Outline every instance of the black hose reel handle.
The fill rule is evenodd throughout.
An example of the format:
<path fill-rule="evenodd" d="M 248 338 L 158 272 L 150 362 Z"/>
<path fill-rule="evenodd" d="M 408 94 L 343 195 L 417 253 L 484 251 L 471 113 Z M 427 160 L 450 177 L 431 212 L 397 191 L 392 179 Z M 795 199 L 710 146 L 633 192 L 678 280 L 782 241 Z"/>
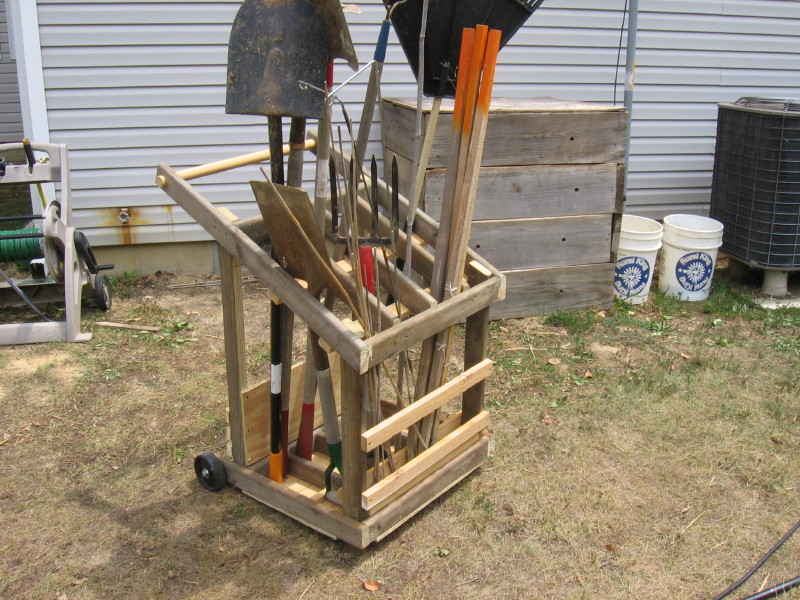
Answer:
<path fill-rule="evenodd" d="M 86 236 L 81 231 L 76 231 L 74 235 L 74 243 L 79 255 L 87 267 L 90 273 L 94 275 L 103 270 L 110 270 L 114 268 L 114 264 L 98 265 L 94 254 L 90 244 Z"/>

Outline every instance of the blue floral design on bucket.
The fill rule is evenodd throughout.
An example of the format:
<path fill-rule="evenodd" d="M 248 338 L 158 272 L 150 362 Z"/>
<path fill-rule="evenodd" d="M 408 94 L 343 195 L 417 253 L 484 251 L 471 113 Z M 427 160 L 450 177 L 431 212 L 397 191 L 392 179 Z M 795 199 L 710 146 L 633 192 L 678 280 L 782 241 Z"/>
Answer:
<path fill-rule="evenodd" d="M 704 252 L 692 252 L 682 256 L 677 262 L 675 268 L 675 275 L 678 282 L 685 290 L 692 292 L 704 290 L 709 285 L 713 272 L 713 260 L 711 256 Z"/>
<path fill-rule="evenodd" d="M 626 256 L 616 261 L 615 266 L 614 288 L 619 295 L 623 297 L 635 296 L 641 294 L 646 287 L 650 279 L 651 269 L 650 263 L 645 258 L 636 256 Z"/>

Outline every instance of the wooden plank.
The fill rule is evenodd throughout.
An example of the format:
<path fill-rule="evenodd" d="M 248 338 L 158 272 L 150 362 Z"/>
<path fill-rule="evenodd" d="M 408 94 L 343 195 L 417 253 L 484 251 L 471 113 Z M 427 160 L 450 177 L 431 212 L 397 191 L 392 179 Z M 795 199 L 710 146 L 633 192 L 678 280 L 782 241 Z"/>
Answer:
<path fill-rule="evenodd" d="M 346 516 L 360 521 L 362 516 L 360 501 L 361 493 L 364 488 L 366 472 L 366 455 L 360 451 L 360 437 L 362 430 L 363 408 L 364 401 L 362 381 L 359 373 L 347 365 L 342 365 L 341 380 L 342 413 L 341 422 L 343 469 L 342 507 Z"/>
<path fill-rule="evenodd" d="M 495 266 L 503 271 L 584 264 L 609 262 L 612 230 L 612 214 L 573 217 L 557 217 L 542 219 L 524 219 L 504 221 L 479 221 L 474 223 L 470 244 L 471 248 L 480 253 Z"/>
<path fill-rule="evenodd" d="M 351 332 L 329 311 L 325 310 L 318 301 L 299 285 L 290 275 L 250 238 L 221 214 L 214 206 L 187 183 L 168 165 L 161 163 L 157 170 L 157 180 L 161 188 L 203 227 L 212 236 L 262 283 L 280 297 L 290 308 L 331 346 L 337 348 L 343 359 L 357 369 L 363 369 L 367 360 L 366 345 Z"/>
<path fill-rule="evenodd" d="M 443 456 L 466 443 L 472 437 L 477 434 L 488 425 L 489 413 L 484 411 L 432 446 L 412 459 L 402 467 L 368 489 L 361 494 L 361 505 L 366 511 L 399 489 L 410 480 L 414 479 L 418 474 L 437 462 Z"/>
<path fill-rule="evenodd" d="M 404 495 L 383 509 L 367 518 L 363 523 L 367 528 L 367 543 L 381 540 L 394 531 L 418 512 L 457 484 L 481 465 L 488 456 L 489 438 L 481 436 L 476 443 L 468 447 L 457 457 L 437 470 L 435 474 L 421 481 Z"/>
<path fill-rule="evenodd" d="M 413 479 L 406 482 L 403 486 L 386 498 L 372 507 L 366 514 L 372 515 L 380 511 L 396 501 L 402 496 L 430 477 L 438 477 L 437 472 L 451 461 L 456 459 L 472 445 L 480 440 L 481 436 L 474 436 L 474 441 L 466 444 L 441 457 L 437 462 L 431 465 Z M 400 465 L 401 467 L 406 461 L 404 460 Z M 460 412 L 458 422 L 460 425 Z"/>
<path fill-rule="evenodd" d="M 419 483 L 430 474 L 440 469 L 450 461 L 465 451 L 465 447 L 460 447 L 445 456 L 432 466 L 421 473 L 414 479 L 408 482 L 401 488 L 368 511 L 367 512 L 371 515 L 381 510 L 399 496 L 409 491 L 411 487 Z M 437 442 L 453 432 L 462 425 L 462 412 L 460 411 L 447 418 L 438 425 L 434 439 L 434 443 Z M 401 467 L 408 462 L 407 447 L 403 447 L 393 453 L 393 457 L 396 468 Z M 371 480 L 374 468 L 368 470 L 367 475 L 367 481 Z M 388 466 L 388 460 L 384 460 L 384 466 Z"/>
<path fill-rule="evenodd" d="M 244 417 L 244 429 L 246 465 L 251 465 L 269 454 L 269 436 L 271 419 L 269 410 L 270 380 L 265 379 L 242 391 L 242 398 Z M 305 361 L 291 366 L 291 379 L 299 383 L 289 387 L 290 407 L 300 407 L 304 391 L 301 384 L 305 374 Z M 294 442 L 298 436 L 301 410 L 290 410 L 289 427 L 289 443 Z M 340 375 L 340 361 L 334 352 L 329 357 L 335 392 L 337 392 Z M 314 428 L 322 426 L 323 420 L 318 393 L 315 399 L 315 413 Z M 337 409 L 340 410 L 340 395 L 335 393 Z"/>
<path fill-rule="evenodd" d="M 495 277 L 477 285 L 441 303 L 436 307 L 407 319 L 389 330 L 376 334 L 367 340 L 370 350 L 369 366 L 374 366 L 431 336 L 432 332 L 438 332 L 461 321 L 468 316 L 491 304 L 497 298 L 501 288 L 502 277 Z"/>
<path fill-rule="evenodd" d="M 552 97 L 545 96 L 530 98 L 492 98 L 491 113 L 503 113 L 507 112 L 516 113 L 523 112 L 532 113 L 541 112 L 545 113 L 562 112 L 570 113 L 581 112 L 600 113 L 604 112 L 619 113 L 624 111 L 623 107 L 579 101 L 567 100 Z M 416 110 L 417 98 L 383 98 L 384 105 L 395 106 L 407 110 Z M 454 108 L 454 101 L 451 97 L 442 100 L 440 109 L 441 113 L 452 113 Z M 434 101 L 429 98 L 423 98 L 422 106 L 425 116 L 428 117 Z"/>
<path fill-rule="evenodd" d="M 503 166 L 545 164 L 604 163 L 621 161 L 624 155 L 625 113 L 619 110 L 543 110 L 539 111 L 523 109 L 504 111 L 497 110 L 498 102 L 493 99 L 486 139 L 486 147 L 481 166 Z M 383 111 L 384 145 L 390 151 L 405 157 L 413 157 L 413 126 L 414 110 L 385 101 Z M 447 162 L 452 115 L 441 111 L 429 162 L 429 168 L 444 168 Z"/>
<path fill-rule="evenodd" d="M 245 350 L 243 304 L 241 277 L 241 266 L 234 256 L 220 246 L 219 253 L 221 280 L 225 356 L 228 397 L 228 415 L 230 452 L 235 462 L 242 465 L 246 464 L 244 408 L 241 391 L 246 384 L 246 354 Z"/>
<path fill-rule="evenodd" d="M 346 517 L 336 505 L 325 500 L 312 500 L 302 494 L 276 483 L 248 468 L 237 464 L 224 457 L 219 457 L 226 469 L 227 483 L 239 489 L 245 494 L 285 514 L 291 518 L 329 537 L 342 540 L 358 548 L 364 548 L 370 543 L 367 527 L 358 521 Z"/>
<path fill-rule="evenodd" d="M 497 220 L 589 215 L 614 212 L 617 193 L 617 163 L 584 165 L 547 165 L 500 167 L 482 167 L 479 174 L 478 191 L 473 220 Z M 441 169 L 434 169 L 427 172 L 425 184 L 425 206 L 427 214 L 436 219 L 440 217 L 445 171 Z"/>
<path fill-rule="evenodd" d="M 467 371 L 487 361 L 488 349 L 488 338 L 490 306 L 468 317 L 466 321 L 466 329 L 464 347 L 464 367 Z M 480 413 L 483 409 L 486 381 L 484 377 L 475 385 L 464 391 L 462 402 L 462 419 L 464 423 Z"/>
<path fill-rule="evenodd" d="M 361 436 L 361 451 L 367 452 L 373 449 L 427 415 L 436 410 L 465 391 L 482 381 L 492 373 L 493 361 L 486 359 L 473 365 L 462 373 L 444 384 L 365 432 Z"/>
<path fill-rule="evenodd" d="M 549 314 L 556 310 L 575 310 L 590 307 L 610 307 L 613 301 L 614 263 L 605 263 L 564 267 L 513 271 L 506 273 L 508 294 L 505 300 L 491 306 L 491 319 L 516 318 Z"/>

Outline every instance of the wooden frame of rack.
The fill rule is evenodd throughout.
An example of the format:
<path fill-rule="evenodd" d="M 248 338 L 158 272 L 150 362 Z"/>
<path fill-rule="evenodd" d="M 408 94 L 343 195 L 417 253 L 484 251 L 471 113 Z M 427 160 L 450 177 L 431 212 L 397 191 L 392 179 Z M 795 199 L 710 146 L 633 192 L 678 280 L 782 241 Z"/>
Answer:
<path fill-rule="evenodd" d="M 196 168 L 189 176 L 164 164 L 158 166 L 157 184 L 216 239 L 219 244 L 228 389 L 231 459 L 220 456 L 228 483 L 255 499 L 328 536 L 361 548 L 383 538 L 481 465 L 489 455 L 488 415 L 483 406 L 486 377 L 492 372 L 492 361 L 487 358 L 489 306 L 505 294 L 505 276 L 470 251 L 465 275 L 466 291 L 438 304 L 415 281 L 429 281 L 438 224 L 422 212 L 417 213 L 414 239 L 409 241 L 401 231 L 397 240 L 397 255 L 404 256 L 407 242 L 412 244 L 414 279 L 408 277 L 399 293 L 405 310 L 402 320 L 394 316 L 380 332 L 365 339 L 312 296 L 259 246 L 264 228 L 258 218 L 235 224 L 199 193 L 186 180 L 220 170 Z M 331 355 L 342 431 L 343 474 L 334 473 L 334 489 L 338 489 L 338 500 L 325 495 L 323 475 L 327 459 L 325 442 L 317 435 L 314 457 L 310 462 L 290 453 L 288 477 L 280 484 L 269 479 L 269 381 L 247 385 L 241 274 L 244 265 L 270 292 L 319 336 Z M 387 417 L 371 429 L 363 425 L 363 392 L 368 372 L 433 335 L 458 323 L 466 323 L 463 371 L 423 398 L 403 408 L 381 400 Z M 407 456 L 405 446 L 393 453 L 396 469 L 375 482 L 369 454 L 379 445 L 404 438 L 410 426 L 448 403 L 457 407 L 441 422 L 434 443 L 412 458 Z M 290 443 L 297 437 L 302 392 L 299 385 L 290 385 Z M 305 364 L 301 362 L 284 369 L 290 381 L 302 382 Z M 388 210 L 391 197 L 384 182 L 378 181 L 379 201 Z M 346 262 L 335 269 L 345 285 L 350 285 Z M 381 235 L 389 234 L 389 222 L 380 216 Z M 393 314 L 376 299 L 374 308 L 388 315 Z M 409 203 L 401 196 L 401 223 Z M 358 209 L 370 215 L 369 203 L 361 201 Z M 227 161 L 225 169 L 249 163 Z M 269 159 L 251 155 L 251 161 Z"/>

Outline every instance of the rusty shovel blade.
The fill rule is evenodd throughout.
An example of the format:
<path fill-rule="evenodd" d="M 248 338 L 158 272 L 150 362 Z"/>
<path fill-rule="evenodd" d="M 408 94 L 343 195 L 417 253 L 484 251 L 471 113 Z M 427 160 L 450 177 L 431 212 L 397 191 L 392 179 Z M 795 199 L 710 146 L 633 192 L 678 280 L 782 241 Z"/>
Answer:
<path fill-rule="evenodd" d="M 339 0 L 244 0 L 234 20 L 229 41 L 226 104 L 226 113 L 319 118 L 323 116 L 325 97 L 325 79 L 329 60 L 340 56 L 357 65 L 355 54 Z"/>

